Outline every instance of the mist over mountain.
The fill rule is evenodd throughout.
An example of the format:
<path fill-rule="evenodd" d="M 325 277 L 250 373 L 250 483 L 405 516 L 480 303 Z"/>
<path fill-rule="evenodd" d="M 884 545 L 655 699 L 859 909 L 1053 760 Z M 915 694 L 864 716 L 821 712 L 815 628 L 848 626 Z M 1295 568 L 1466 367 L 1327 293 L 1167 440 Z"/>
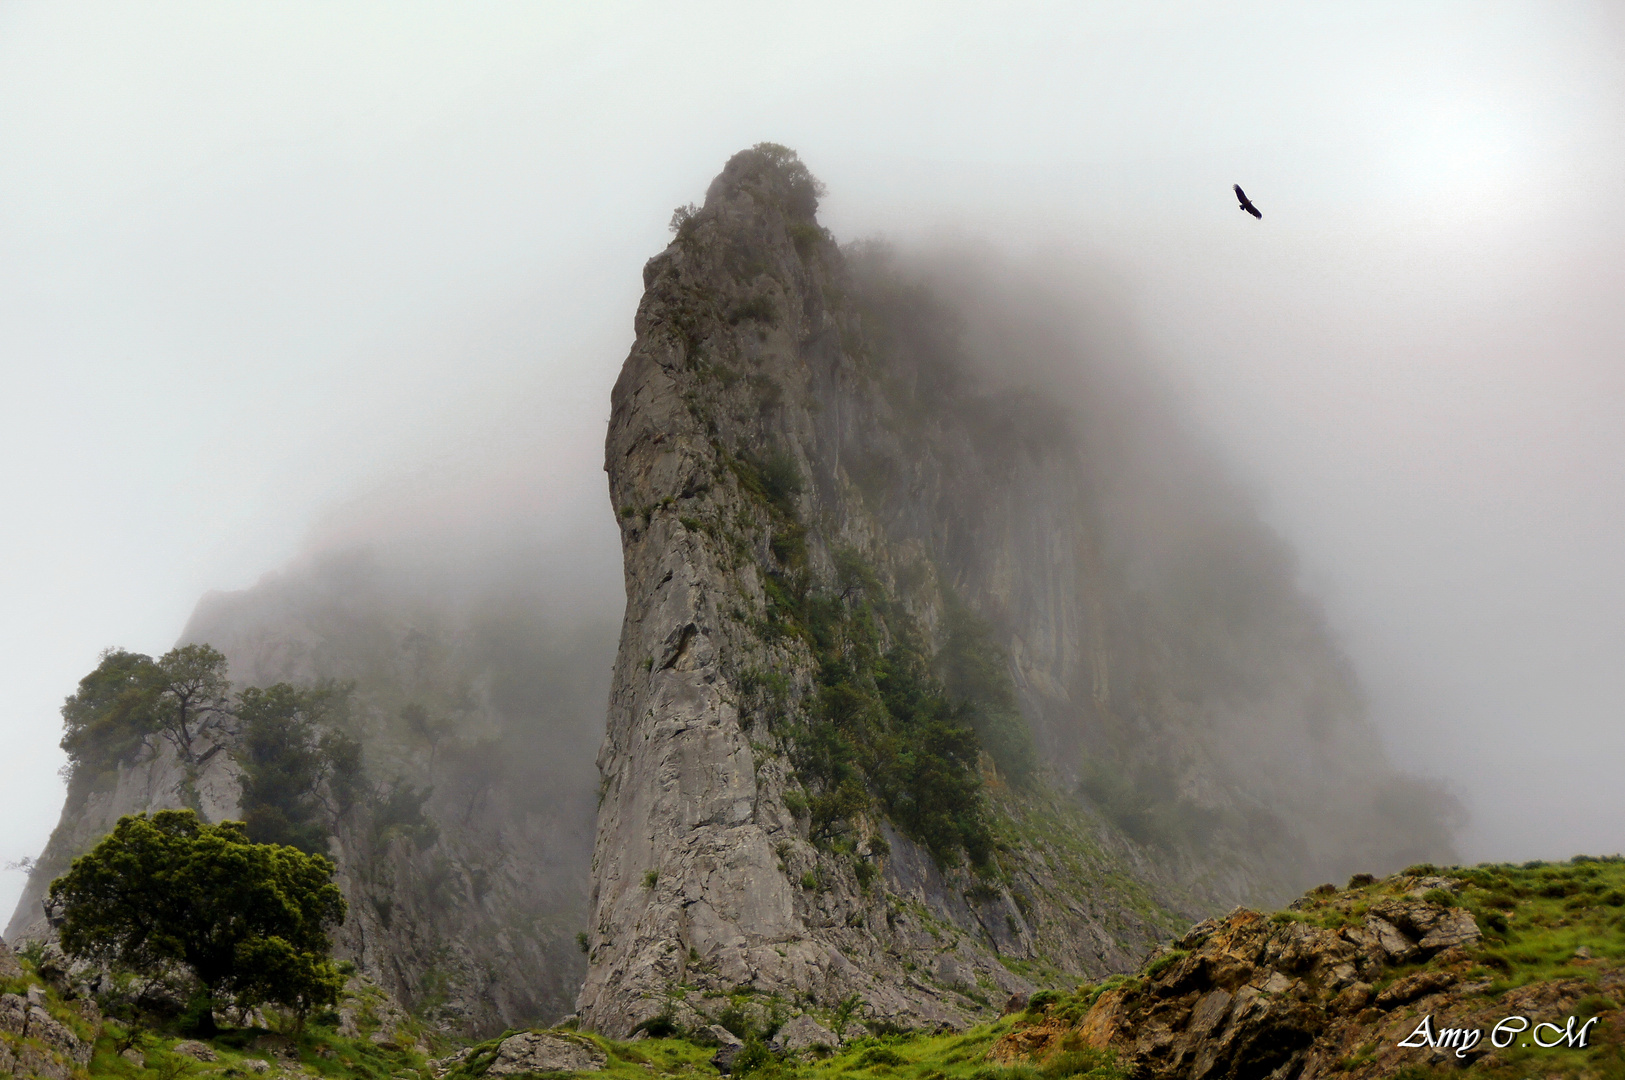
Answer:
<path fill-rule="evenodd" d="M 904 260 L 873 244 L 843 252 L 815 218 L 822 187 L 792 150 L 766 143 L 732 157 L 700 205 L 677 210 L 672 245 L 646 265 L 635 342 L 615 389 L 605 457 L 627 565 L 627 604 L 606 732 L 583 1023 L 618 1036 L 657 1022 L 703 1026 L 728 986 L 829 1007 L 856 994 L 873 1021 L 929 1026 L 987 1008 L 968 984 L 1031 990 L 1005 959 L 1076 977 L 1101 974 L 1190 914 L 1283 895 L 1316 877 L 1451 855 L 1452 799 L 1388 763 L 1345 660 L 1294 579 L 1292 559 L 1117 346 L 1118 326 L 1092 326 L 1035 275 L 1003 274 L 958 256 Z M 924 926 L 951 928 L 950 948 L 921 947 Z"/>
<path fill-rule="evenodd" d="M 1077 266 L 1001 259 L 981 250 L 838 243 L 816 220 L 818 184 L 792 151 L 768 143 L 733 157 L 701 206 L 678 210 L 671 247 L 648 263 L 635 343 L 616 390 L 608 438 L 609 495 L 556 474 L 548 458 L 448 470 L 350 504 L 315 532 L 308 554 L 247 590 L 204 596 L 180 640 L 219 649 L 237 687 L 337 687 L 347 703 L 317 726 L 358 748 L 346 782 L 366 798 L 325 798 L 323 824 L 350 907 L 338 948 L 424 1020 L 474 1036 L 562 1014 L 579 997 L 585 1023 L 623 1035 L 696 987 L 785 994 L 827 1007 L 857 992 L 876 1022 L 955 1022 L 986 1009 L 970 982 L 1026 993 L 1036 985 L 1006 961 L 1079 977 L 1117 972 L 1191 920 L 1244 902 L 1272 902 L 1320 878 L 1450 857 L 1461 814 L 1448 795 L 1388 762 L 1350 670 L 1316 605 L 1298 588 L 1294 560 L 1149 369 L 1125 317 Z M 199 748 L 103 735 L 102 771 L 77 765 L 62 818 L 8 931 L 39 938 L 42 888 L 123 813 L 192 805 L 214 820 L 247 814 L 255 764 L 248 727 L 230 715 L 198 731 Z M 951 954 L 915 940 L 935 921 L 955 929 Z M 624 590 L 606 532 L 621 528 Z M 705 1016 L 700 997 L 688 998 L 683 1023 Z"/>
<path fill-rule="evenodd" d="M 327 726 L 359 747 L 363 799 L 336 815 L 320 814 L 350 913 L 337 935 L 337 948 L 417 1015 L 445 1030 L 477 1035 L 560 1015 L 570 1009 L 582 972 L 576 936 L 585 922 L 597 753 L 621 592 L 613 559 L 597 557 L 583 492 L 549 477 L 550 469 L 512 466 L 478 476 L 431 474 L 409 489 L 380 492 L 329 515 L 306 555 L 245 590 L 202 597 L 180 640 L 208 644 L 224 652 L 235 687 L 339 685 L 351 689 L 346 706 Z M 192 763 L 161 739 L 142 744 L 106 775 L 83 769 L 73 777 L 62 818 L 13 915 L 6 937 L 20 941 L 45 935 L 40 902 L 45 886 L 123 814 L 192 806 L 211 819 L 242 818 L 246 812 L 247 733 L 237 717 L 202 732 Z"/>

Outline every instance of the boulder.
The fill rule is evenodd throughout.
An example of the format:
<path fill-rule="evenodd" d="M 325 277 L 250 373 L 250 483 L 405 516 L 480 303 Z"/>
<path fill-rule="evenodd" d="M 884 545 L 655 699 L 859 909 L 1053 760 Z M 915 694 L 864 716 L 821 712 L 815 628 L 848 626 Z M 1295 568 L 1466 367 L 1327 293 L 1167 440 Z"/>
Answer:
<path fill-rule="evenodd" d="M 1419 941 L 1420 948 L 1431 952 L 1462 945 L 1479 940 L 1482 935 L 1471 912 L 1461 908 L 1451 908 L 1446 910 Z"/>
<path fill-rule="evenodd" d="M 561 1032 L 532 1032 L 519 1033 L 506 1039 L 499 1045 L 497 1055 L 487 1070 L 488 1075 L 508 1075 L 517 1073 L 569 1071 L 573 1072 L 601 1070 L 607 1062 L 607 1057 L 594 1043 L 582 1036 Z"/>
<path fill-rule="evenodd" d="M 20 1036 L 27 1035 L 28 1002 L 21 996 L 11 993 L 0 995 L 0 1031 Z"/>
<path fill-rule="evenodd" d="M 712 1025 L 705 1030 L 719 1042 L 719 1049 L 710 1061 L 724 1076 L 730 1073 L 733 1062 L 745 1048 L 745 1044 L 730 1031 L 719 1025 Z"/>
<path fill-rule="evenodd" d="M 776 1053 L 801 1051 L 821 1046 L 832 1049 L 839 1045 L 840 1039 L 831 1031 L 806 1014 L 800 1014 L 787 1022 L 778 1030 L 768 1047 Z"/>
<path fill-rule="evenodd" d="M 194 1040 L 187 1040 L 175 1044 L 172 1049 L 174 1053 L 194 1058 L 199 1061 L 210 1062 L 217 1060 L 218 1056 L 213 1048 L 204 1043 Z"/>
<path fill-rule="evenodd" d="M 1419 957 L 1420 950 L 1396 925 L 1377 915 L 1368 915 L 1365 926 L 1370 939 L 1375 945 L 1384 962 L 1397 965 L 1409 962 Z"/>

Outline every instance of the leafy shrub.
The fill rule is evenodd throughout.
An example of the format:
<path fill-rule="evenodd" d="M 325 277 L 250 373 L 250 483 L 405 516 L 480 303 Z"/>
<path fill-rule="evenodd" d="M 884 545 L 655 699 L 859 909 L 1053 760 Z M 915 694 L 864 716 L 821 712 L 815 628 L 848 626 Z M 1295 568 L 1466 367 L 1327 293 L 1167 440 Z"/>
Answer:
<path fill-rule="evenodd" d="M 424 806 L 433 791 L 429 788 L 418 790 L 400 778 L 382 792 L 373 810 L 372 823 L 372 838 L 375 851 L 384 851 L 395 838 L 407 838 L 420 850 L 425 850 L 433 845 L 439 838 L 438 826 L 424 813 Z"/>
<path fill-rule="evenodd" d="M 1027 1011 L 1041 1015 L 1047 1008 L 1064 1000 L 1065 995 L 1060 991 L 1052 989 L 1036 991 L 1028 1000 Z"/>
<path fill-rule="evenodd" d="M 678 1035 L 682 1032 L 675 1020 L 674 1015 L 668 1010 L 638 1024 L 633 1030 L 633 1035 L 641 1032 L 652 1038 L 670 1038 Z"/>
<path fill-rule="evenodd" d="M 821 243 L 830 242 L 823 229 L 812 222 L 791 222 L 787 231 L 798 253 L 804 260 L 812 257 Z"/>
<path fill-rule="evenodd" d="M 757 293 L 732 305 L 727 314 L 727 321 L 733 326 L 743 321 L 772 322 L 777 318 L 778 308 L 772 297 L 764 293 Z"/>
<path fill-rule="evenodd" d="M 730 1075 L 743 1076 L 769 1069 L 777 1065 L 777 1060 L 772 1053 L 761 1041 L 753 1036 L 745 1040 L 745 1046 L 733 1060 L 730 1066 Z"/>
<path fill-rule="evenodd" d="M 906 1064 L 906 1059 L 895 1051 L 885 1046 L 877 1046 L 866 1049 L 857 1059 L 857 1066 L 862 1067 L 870 1067 L 878 1065 L 891 1066 L 898 1066 Z"/>
<path fill-rule="evenodd" d="M 692 224 L 700 209 L 696 204 L 690 203 L 675 208 L 669 223 L 669 230 L 680 237 L 686 237 L 692 229 Z"/>
<path fill-rule="evenodd" d="M 794 150 L 776 143 L 764 142 L 756 145 L 751 149 L 782 177 L 788 190 L 783 209 L 794 218 L 811 219 L 816 213 L 820 199 L 825 193 L 824 185 L 816 179 Z"/>
<path fill-rule="evenodd" d="M 1150 964 L 1145 973 L 1147 978 L 1154 978 L 1187 956 L 1186 952 L 1179 950 L 1173 950 L 1160 956 Z"/>

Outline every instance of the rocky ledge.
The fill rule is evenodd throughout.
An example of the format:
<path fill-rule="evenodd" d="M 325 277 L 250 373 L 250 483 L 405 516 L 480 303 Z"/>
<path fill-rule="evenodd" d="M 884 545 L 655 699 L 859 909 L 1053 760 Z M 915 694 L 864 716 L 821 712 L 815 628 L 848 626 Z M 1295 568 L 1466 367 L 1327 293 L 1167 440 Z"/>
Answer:
<path fill-rule="evenodd" d="M 1380 882 L 1360 874 L 1345 891 L 1325 884 L 1274 916 L 1239 908 L 1222 919 L 1203 921 L 1146 965 L 1138 976 L 1064 994 L 1036 994 L 1020 1024 L 996 1043 L 989 1056 L 1000 1063 L 1051 1063 L 1066 1053 L 1109 1051 L 1126 1074 L 1145 1080 L 1318 1080 L 1334 1076 L 1357 1080 L 1470 1068 L 1474 1075 L 1523 1074 L 1533 1065 L 1544 1074 L 1590 1075 L 1598 1055 L 1617 1059 L 1625 1027 L 1613 1021 L 1625 996 L 1625 966 L 1617 957 L 1617 889 L 1588 895 L 1583 874 L 1530 871 L 1521 879 L 1481 869 L 1459 873 L 1406 875 Z M 1577 946 L 1572 942 L 1592 939 L 1603 929 L 1603 944 Z M 1541 1044 L 1530 1041 L 1536 1024 L 1543 1024 Z"/>

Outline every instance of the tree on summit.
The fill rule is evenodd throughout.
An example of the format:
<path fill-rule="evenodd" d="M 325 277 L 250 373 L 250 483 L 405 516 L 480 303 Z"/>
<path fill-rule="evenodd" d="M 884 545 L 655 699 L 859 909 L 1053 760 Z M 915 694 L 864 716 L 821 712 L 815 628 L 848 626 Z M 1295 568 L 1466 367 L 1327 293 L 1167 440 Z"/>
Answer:
<path fill-rule="evenodd" d="M 119 649 L 105 651 L 97 668 L 82 679 L 77 692 L 65 700 L 62 710 L 66 730 L 61 744 L 76 774 L 85 765 L 95 773 L 112 769 L 159 735 L 172 743 L 183 760 L 195 765 L 194 741 L 204 723 L 226 714 L 230 685 L 226 677 L 227 663 L 225 656 L 207 644 L 189 644 L 172 650 L 157 659 Z"/>
<path fill-rule="evenodd" d="M 156 661 L 152 675 L 153 716 L 162 734 L 172 742 L 185 761 L 196 762 L 192 741 L 198 726 L 206 720 L 227 713 L 230 684 L 226 678 L 227 662 L 225 655 L 207 644 L 190 644 L 172 650 Z"/>

